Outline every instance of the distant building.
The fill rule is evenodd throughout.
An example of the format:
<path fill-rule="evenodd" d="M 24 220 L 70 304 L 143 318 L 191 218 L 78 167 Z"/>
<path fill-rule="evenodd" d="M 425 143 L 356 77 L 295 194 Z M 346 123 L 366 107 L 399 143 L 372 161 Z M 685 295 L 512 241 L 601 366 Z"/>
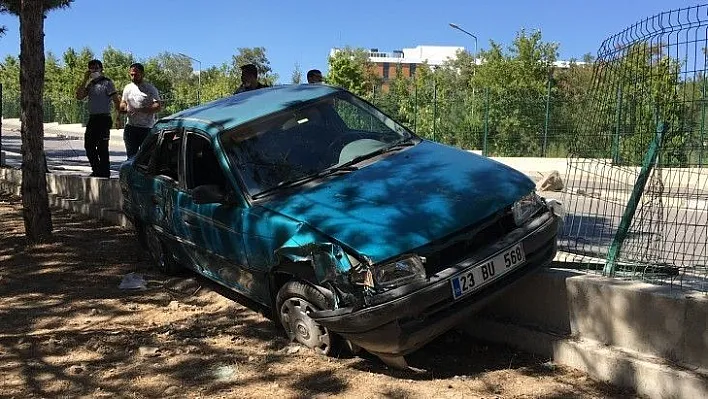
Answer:
<path fill-rule="evenodd" d="M 377 76 L 381 78 L 386 88 L 388 80 L 395 77 L 397 68 L 401 67 L 401 73 L 403 77 L 410 77 L 414 76 L 418 66 L 425 63 L 430 66 L 440 66 L 447 61 L 456 58 L 459 51 L 464 51 L 465 47 L 455 46 L 434 46 L 420 45 L 413 48 L 404 48 L 400 50 L 394 50 L 390 52 L 380 51 L 376 48 L 369 49 L 368 57 L 369 61 L 375 65 L 375 72 Z M 571 61 L 559 60 L 552 63 L 555 68 L 565 69 L 570 67 Z M 330 57 L 335 54 L 340 50 L 337 48 L 330 49 Z M 584 65 L 587 63 L 580 61 L 574 61 L 578 65 Z M 477 65 L 482 63 L 483 59 L 475 59 Z"/>
<path fill-rule="evenodd" d="M 375 65 L 375 73 L 385 82 L 389 79 L 396 76 L 396 70 L 400 65 L 403 77 L 409 77 L 414 76 L 417 66 L 426 63 L 431 66 L 439 66 L 449 59 L 455 59 L 458 51 L 464 51 L 465 47 L 451 46 L 418 46 L 414 48 L 405 48 L 388 52 L 379 51 L 376 47 L 369 50 L 369 61 Z M 330 56 L 333 56 L 339 49 L 335 48 L 330 50 Z"/>

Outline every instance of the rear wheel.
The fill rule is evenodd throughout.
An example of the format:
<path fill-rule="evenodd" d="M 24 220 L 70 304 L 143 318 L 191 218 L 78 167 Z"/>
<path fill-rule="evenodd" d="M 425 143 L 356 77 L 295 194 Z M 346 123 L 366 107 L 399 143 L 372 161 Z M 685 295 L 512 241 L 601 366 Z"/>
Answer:
<path fill-rule="evenodd" d="M 159 271 L 167 275 L 173 275 L 177 274 L 180 268 L 169 250 L 159 237 L 153 226 L 148 226 L 143 228 L 147 249 L 151 256 L 154 264 Z"/>
<path fill-rule="evenodd" d="M 323 355 L 335 354 L 339 346 L 338 338 L 326 328 L 310 317 L 311 312 L 327 309 L 332 309 L 332 303 L 324 294 L 311 285 L 298 281 L 290 281 L 279 290 L 276 301 L 279 319 L 287 335 L 291 341 L 297 342 Z"/>

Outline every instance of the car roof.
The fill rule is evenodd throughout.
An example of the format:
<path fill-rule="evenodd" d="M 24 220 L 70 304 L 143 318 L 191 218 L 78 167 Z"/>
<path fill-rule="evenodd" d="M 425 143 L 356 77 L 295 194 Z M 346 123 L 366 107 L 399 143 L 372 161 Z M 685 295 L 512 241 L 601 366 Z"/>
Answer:
<path fill-rule="evenodd" d="M 224 130 L 230 130 L 244 123 L 291 107 L 301 102 L 305 102 L 329 95 L 344 90 L 326 85 L 298 84 L 300 85 L 280 85 L 236 94 L 188 109 L 160 119 L 155 126 L 158 130 L 177 127 L 194 128 L 201 130 L 213 136 Z"/>

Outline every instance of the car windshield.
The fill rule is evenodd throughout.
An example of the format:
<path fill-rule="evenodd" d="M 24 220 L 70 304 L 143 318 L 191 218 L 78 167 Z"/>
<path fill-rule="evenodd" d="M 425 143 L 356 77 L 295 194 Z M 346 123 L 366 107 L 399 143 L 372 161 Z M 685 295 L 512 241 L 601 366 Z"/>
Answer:
<path fill-rule="evenodd" d="M 303 105 L 297 105 L 262 119 L 239 127 L 222 135 L 221 142 L 231 161 L 235 165 L 250 195 L 259 196 L 282 187 L 340 170 L 351 170 L 356 163 L 401 145 L 412 145 L 416 141 L 411 133 L 369 104 L 346 92 L 340 92 Z"/>

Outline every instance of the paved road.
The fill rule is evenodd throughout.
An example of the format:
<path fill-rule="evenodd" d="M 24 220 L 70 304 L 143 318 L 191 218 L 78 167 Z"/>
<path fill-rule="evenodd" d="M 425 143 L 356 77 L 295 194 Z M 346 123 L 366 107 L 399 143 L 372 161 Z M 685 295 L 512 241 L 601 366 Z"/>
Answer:
<path fill-rule="evenodd" d="M 708 292 L 708 211 L 705 200 L 700 203 L 686 201 L 663 202 L 643 200 L 634 216 L 633 222 L 623 244 L 619 262 L 630 266 L 621 275 L 631 279 L 643 277 L 649 280 Z M 565 219 L 564 228 L 559 240 L 559 249 L 575 255 L 571 257 L 572 261 L 590 261 L 597 258 L 603 263 L 607 255 L 625 209 L 625 202 L 612 202 L 596 198 L 574 195 L 564 199 L 568 214 Z M 654 268 L 649 265 L 678 267 L 678 275 L 668 276 L 658 272 L 668 271 L 671 269 Z"/>
<path fill-rule="evenodd" d="M 76 134 L 69 136 L 61 136 L 54 134 L 46 134 L 44 143 L 49 171 L 75 173 L 81 175 L 89 175 L 91 171 L 84 149 L 83 138 Z M 6 155 L 6 164 L 15 167 L 21 167 L 21 141 L 19 132 L 2 129 L 2 150 Z M 126 160 L 125 147 L 123 141 L 112 136 L 109 147 L 111 166 L 111 177 L 117 177 L 120 164 Z"/>

